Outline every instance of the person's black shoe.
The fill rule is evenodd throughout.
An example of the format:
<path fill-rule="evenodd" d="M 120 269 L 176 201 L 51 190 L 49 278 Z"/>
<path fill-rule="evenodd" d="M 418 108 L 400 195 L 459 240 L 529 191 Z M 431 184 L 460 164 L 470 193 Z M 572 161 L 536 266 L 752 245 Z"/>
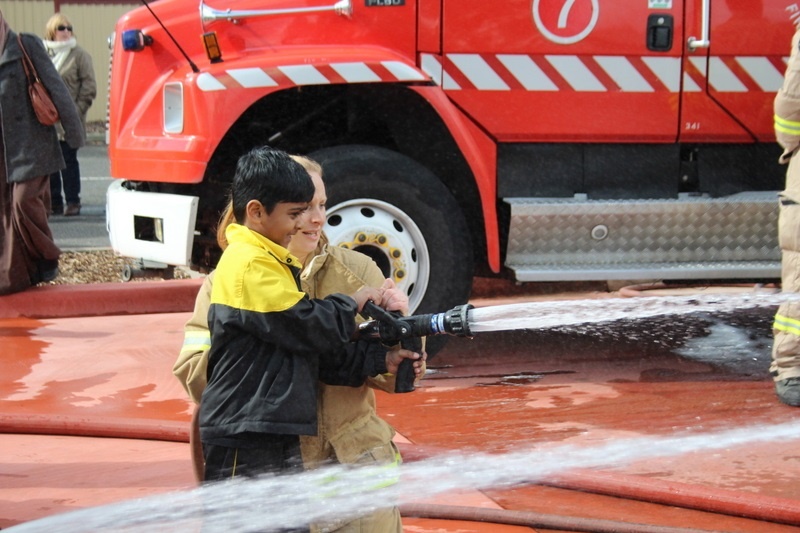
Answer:
<path fill-rule="evenodd" d="M 776 381 L 775 384 L 776 393 L 779 399 L 784 403 L 791 406 L 800 407 L 800 377 L 796 377 L 794 378 L 788 378 L 780 381 Z"/>
<path fill-rule="evenodd" d="M 64 213 L 64 206 L 62 205 L 52 205 L 51 208 L 50 214 L 53 215 L 63 215 Z"/>
<path fill-rule="evenodd" d="M 37 266 L 39 277 L 39 282 L 49 282 L 55 280 L 58 276 L 59 272 L 58 265 L 58 260 L 42 260 L 38 262 Z"/>

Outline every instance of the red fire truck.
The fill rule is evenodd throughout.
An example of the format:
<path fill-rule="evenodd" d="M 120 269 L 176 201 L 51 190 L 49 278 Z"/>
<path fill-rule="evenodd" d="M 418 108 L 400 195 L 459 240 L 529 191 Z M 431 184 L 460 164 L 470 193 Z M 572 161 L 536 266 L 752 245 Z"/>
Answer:
<path fill-rule="evenodd" d="M 116 180 L 108 191 L 108 225 L 114 250 L 148 268 L 187 265 L 208 272 L 219 258 L 214 233 L 238 156 L 253 146 L 266 144 L 292 153 L 309 154 L 323 164 L 329 199 L 326 230 L 333 243 L 366 252 L 407 291 L 416 312 L 440 311 L 467 300 L 473 275 L 508 275 L 519 281 L 643 279 L 767 279 L 780 277 L 776 196 L 785 179 L 772 129 L 772 100 L 781 83 L 800 3 L 784 0 L 205 0 L 159 0 L 124 15 L 113 34 L 109 127 L 111 171 Z"/>

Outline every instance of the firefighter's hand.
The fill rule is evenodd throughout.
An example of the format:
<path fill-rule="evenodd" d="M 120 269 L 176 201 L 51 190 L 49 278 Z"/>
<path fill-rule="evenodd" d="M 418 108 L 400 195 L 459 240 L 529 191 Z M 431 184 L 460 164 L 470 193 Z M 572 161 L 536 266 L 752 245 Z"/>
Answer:
<path fill-rule="evenodd" d="M 397 287 L 392 279 L 386 278 L 380 289 L 383 290 L 383 297 L 378 305 L 388 311 L 399 311 L 403 315 L 408 315 L 408 297 L 402 290 Z"/>
<path fill-rule="evenodd" d="M 350 296 L 356 301 L 358 310 L 360 313 L 367 301 L 371 300 L 375 302 L 381 302 L 383 297 L 383 289 L 378 289 L 370 287 L 364 287 Z"/>
<path fill-rule="evenodd" d="M 797 153 L 798 149 L 798 144 L 795 140 L 794 146 L 787 144 L 784 151 L 779 159 L 779 164 L 785 165 L 789 163 L 792 157 Z"/>
<path fill-rule="evenodd" d="M 389 373 L 396 374 L 400 364 L 405 359 L 409 359 L 413 360 L 413 365 L 415 376 L 415 380 L 419 378 L 424 373 L 427 354 L 424 352 L 420 354 L 409 350 L 403 349 L 398 346 L 387 351 L 386 356 L 386 365 Z"/>

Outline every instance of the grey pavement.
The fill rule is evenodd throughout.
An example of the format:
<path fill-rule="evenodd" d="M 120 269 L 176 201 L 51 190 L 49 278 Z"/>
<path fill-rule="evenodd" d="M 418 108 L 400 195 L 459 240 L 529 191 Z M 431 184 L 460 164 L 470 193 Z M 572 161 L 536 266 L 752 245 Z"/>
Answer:
<path fill-rule="evenodd" d="M 108 148 L 105 144 L 93 143 L 78 149 L 78 157 L 81 168 L 81 212 L 79 216 L 69 217 L 54 215 L 50 217 L 49 224 L 54 236 L 56 244 L 64 251 L 110 249 L 110 243 L 105 220 L 105 193 L 112 180 L 110 176 L 110 165 L 108 155 Z"/>

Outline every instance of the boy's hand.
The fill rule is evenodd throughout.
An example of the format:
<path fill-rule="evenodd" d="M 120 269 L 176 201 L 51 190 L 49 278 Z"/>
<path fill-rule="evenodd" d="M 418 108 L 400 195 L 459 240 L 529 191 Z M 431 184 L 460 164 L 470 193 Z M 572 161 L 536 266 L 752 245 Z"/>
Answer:
<path fill-rule="evenodd" d="M 420 377 L 424 370 L 424 365 L 427 355 L 423 351 L 422 355 L 409 350 L 403 349 L 398 346 L 387 351 L 386 356 L 386 365 L 389 373 L 396 374 L 400 364 L 405 359 L 409 359 L 413 360 L 413 365 L 415 376 L 415 380 Z"/>
<path fill-rule="evenodd" d="M 388 311 L 400 311 L 402 315 L 408 315 L 408 297 L 402 290 L 397 287 L 392 279 L 386 278 L 380 289 L 383 291 L 383 299 L 377 304 Z"/>
<path fill-rule="evenodd" d="M 350 296 L 356 301 L 358 310 L 360 312 L 362 311 L 363 307 L 368 300 L 372 300 L 374 302 L 382 302 L 383 290 L 370 287 L 364 287 Z"/>

